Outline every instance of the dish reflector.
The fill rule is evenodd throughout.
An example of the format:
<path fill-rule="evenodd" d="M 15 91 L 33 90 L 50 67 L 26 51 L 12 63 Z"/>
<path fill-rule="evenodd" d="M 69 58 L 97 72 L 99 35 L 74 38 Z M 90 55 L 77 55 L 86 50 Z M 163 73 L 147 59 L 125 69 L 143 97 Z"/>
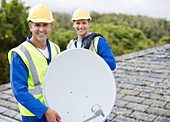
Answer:
<path fill-rule="evenodd" d="M 50 108 L 55 110 L 60 116 L 63 122 L 100 122 L 105 120 L 107 116 L 111 111 L 114 105 L 116 94 L 116 89 L 114 77 L 109 67 L 105 61 L 101 57 L 97 55 L 93 52 L 85 49 L 72 49 L 64 51 L 54 58 L 47 69 L 43 81 L 43 94 L 46 105 Z"/>

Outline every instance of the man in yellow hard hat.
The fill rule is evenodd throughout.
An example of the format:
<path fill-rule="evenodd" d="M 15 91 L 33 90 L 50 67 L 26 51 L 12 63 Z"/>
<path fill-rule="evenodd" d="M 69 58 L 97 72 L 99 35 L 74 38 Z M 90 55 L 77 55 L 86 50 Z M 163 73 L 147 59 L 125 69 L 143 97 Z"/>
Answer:
<path fill-rule="evenodd" d="M 116 62 L 113 54 L 111 50 L 110 46 L 103 36 L 101 34 L 97 33 L 89 33 L 90 24 L 90 20 L 92 20 L 88 11 L 82 8 L 79 8 L 75 10 L 72 16 L 73 27 L 74 27 L 77 33 L 77 36 L 72 40 L 71 40 L 67 46 L 67 49 L 78 48 L 85 48 L 93 51 L 103 58 L 109 66 L 111 70 L 114 70 L 116 67 Z"/>
<path fill-rule="evenodd" d="M 52 60 L 53 60 L 55 56 L 59 54 L 60 50 L 60 48 L 55 44 L 48 40 L 47 37 L 49 36 L 52 29 L 53 16 L 51 11 L 47 6 L 41 4 L 34 6 L 30 11 L 27 19 L 29 22 L 29 26 L 31 33 L 32 31 L 32 36 L 27 37 L 27 40 L 21 44 L 17 47 L 10 50 L 8 54 L 8 57 L 10 65 L 10 78 L 12 90 L 15 97 L 19 104 L 19 108 L 22 116 L 22 121 L 25 122 L 44 122 L 48 121 L 50 122 L 54 122 L 61 119 L 57 112 L 51 109 L 46 106 L 44 101 L 42 91 L 43 77 L 47 67 Z M 43 82 L 47 82 L 49 81 L 45 81 Z"/>

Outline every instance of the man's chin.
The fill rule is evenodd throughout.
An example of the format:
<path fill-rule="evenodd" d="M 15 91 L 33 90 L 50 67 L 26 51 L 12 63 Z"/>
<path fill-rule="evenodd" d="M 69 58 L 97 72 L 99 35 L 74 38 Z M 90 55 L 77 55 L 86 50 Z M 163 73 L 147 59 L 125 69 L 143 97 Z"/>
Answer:
<path fill-rule="evenodd" d="M 46 38 L 42 37 L 44 38 L 38 38 L 38 41 L 42 42 L 46 40 Z"/>
<path fill-rule="evenodd" d="M 82 36 L 86 35 L 84 33 L 79 33 L 78 35 Z"/>
<path fill-rule="evenodd" d="M 40 42 L 46 41 L 45 40 L 45 39 L 36 39 Z"/>

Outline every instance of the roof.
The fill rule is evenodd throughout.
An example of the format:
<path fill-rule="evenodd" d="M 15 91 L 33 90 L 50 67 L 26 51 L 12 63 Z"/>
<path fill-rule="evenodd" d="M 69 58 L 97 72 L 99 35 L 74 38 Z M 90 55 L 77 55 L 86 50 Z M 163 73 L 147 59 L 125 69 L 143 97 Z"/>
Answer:
<path fill-rule="evenodd" d="M 170 121 L 170 44 L 165 45 L 140 51 L 115 57 L 117 62 L 117 67 L 113 74 L 115 78 L 117 91 L 115 106 L 113 108 L 111 112 L 108 116 L 110 122 L 114 121 L 131 122 L 146 121 L 165 122 Z M 17 103 L 15 99 L 12 94 L 10 83 L 0 86 L 0 121 L 6 121 L 4 122 L 15 121 L 21 121 L 21 117 L 19 112 Z"/>

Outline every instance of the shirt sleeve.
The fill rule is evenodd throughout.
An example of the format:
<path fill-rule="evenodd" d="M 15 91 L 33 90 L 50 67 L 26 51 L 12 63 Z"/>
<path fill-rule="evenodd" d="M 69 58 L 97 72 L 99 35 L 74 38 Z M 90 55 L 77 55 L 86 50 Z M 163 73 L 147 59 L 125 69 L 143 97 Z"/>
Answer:
<path fill-rule="evenodd" d="M 48 108 L 38 99 L 36 99 L 33 95 L 29 93 L 27 89 L 28 87 L 27 78 L 28 80 L 28 70 L 26 66 L 20 57 L 17 53 L 13 53 L 11 60 L 10 69 L 10 77 L 11 85 L 14 96 L 18 102 L 26 108 L 37 117 L 40 119 Z"/>
<path fill-rule="evenodd" d="M 98 47 L 98 53 L 106 62 L 109 66 L 111 70 L 114 70 L 116 67 L 116 62 L 113 54 L 109 44 L 108 43 L 103 37 L 102 37 L 99 38 Z"/>

